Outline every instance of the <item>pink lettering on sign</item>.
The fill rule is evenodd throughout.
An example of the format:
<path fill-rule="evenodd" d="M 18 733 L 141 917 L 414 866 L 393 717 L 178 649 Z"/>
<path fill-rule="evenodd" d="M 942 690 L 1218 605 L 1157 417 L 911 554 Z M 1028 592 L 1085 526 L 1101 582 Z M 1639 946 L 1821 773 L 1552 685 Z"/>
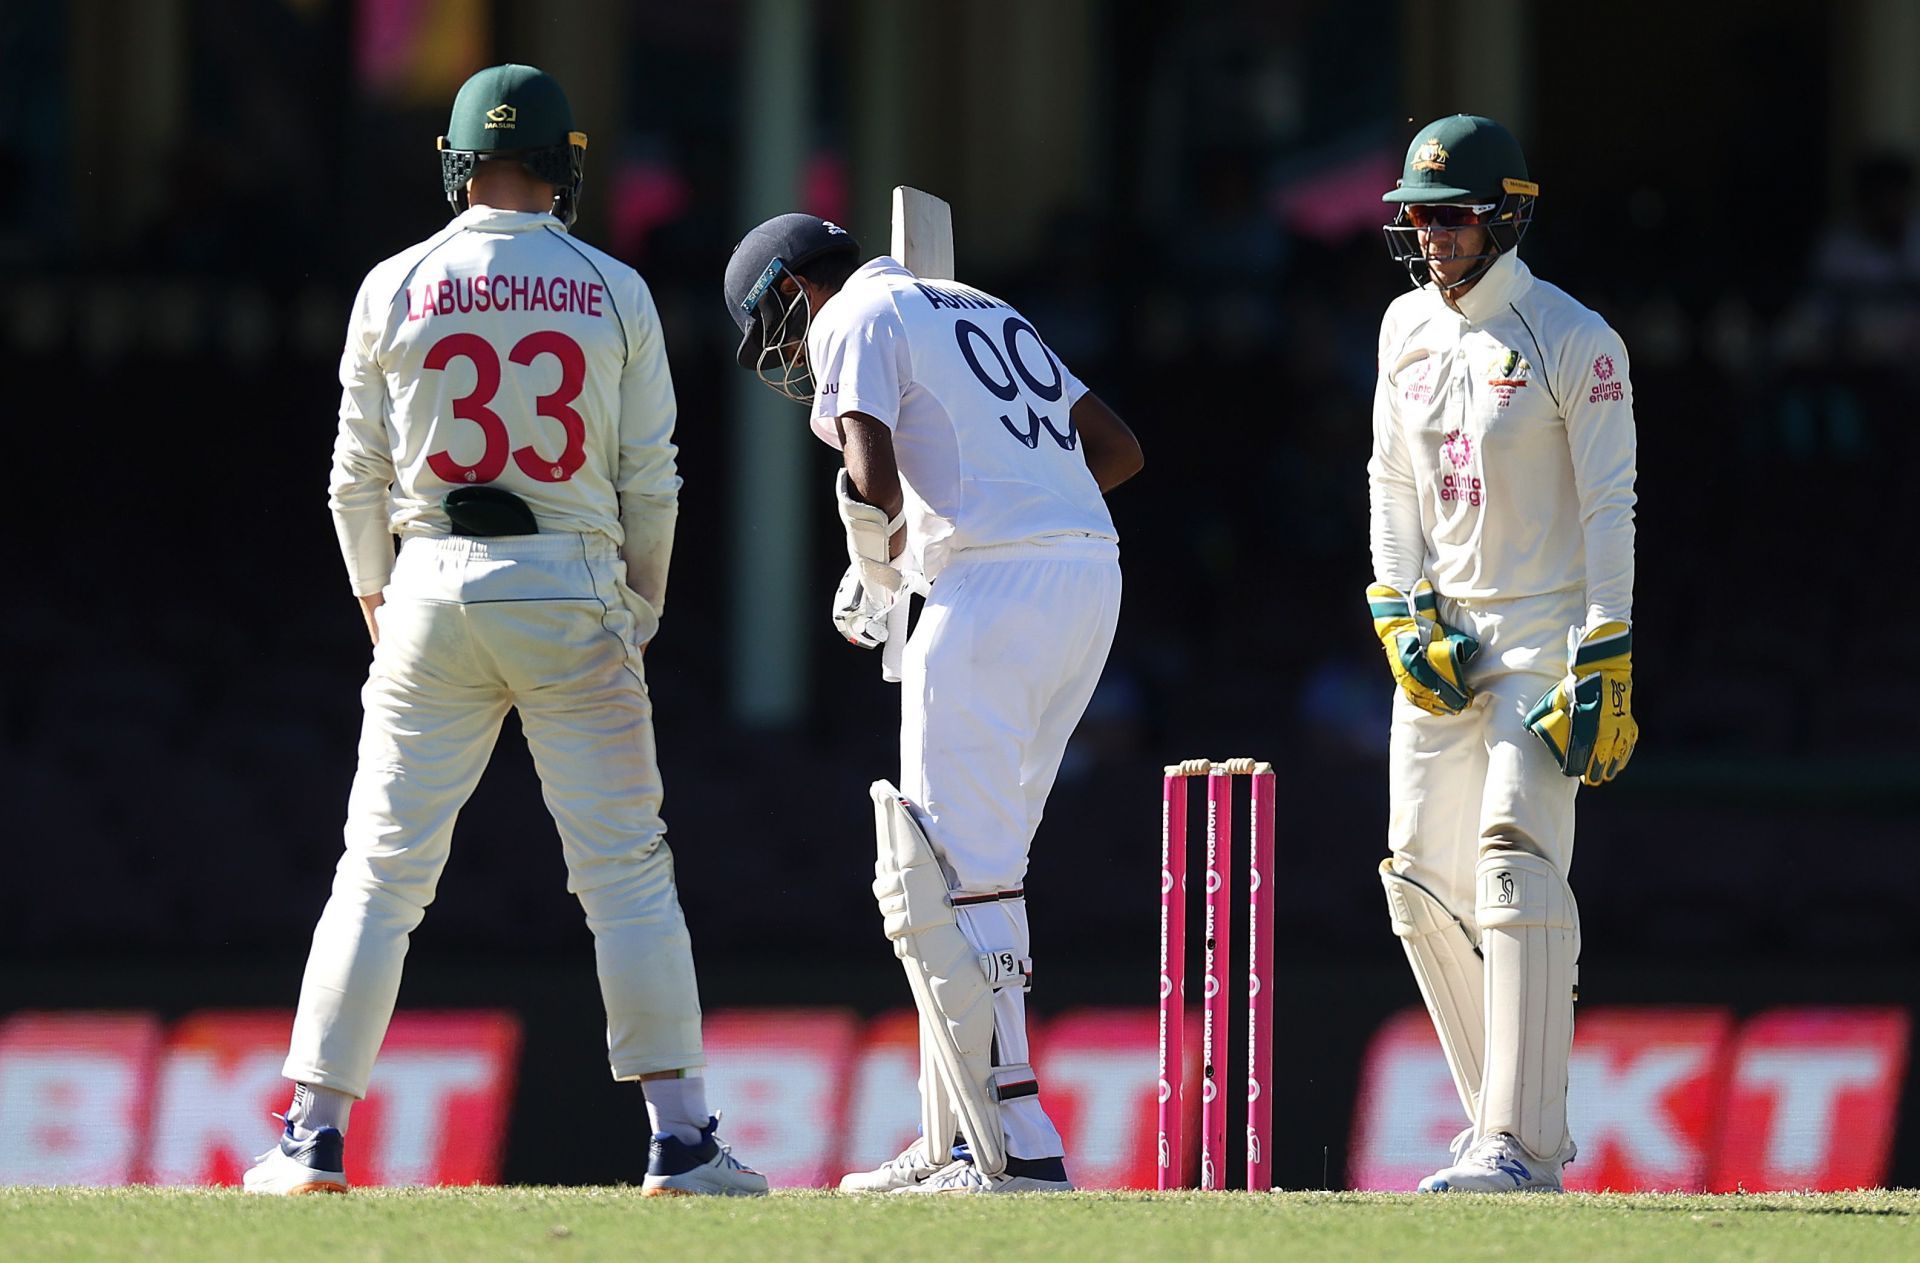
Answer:
<path fill-rule="evenodd" d="M 1581 1015 L 1568 1068 L 1568 1124 L 1582 1151 L 1565 1173 L 1566 1188 L 1580 1192 L 1834 1190 L 1883 1185 L 1888 1176 L 1907 1060 L 1910 1019 L 1901 1007 L 1841 1008 L 1821 1006 L 1770 1010 L 1742 1023 L 1721 1007 L 1597 1008 Z M 1465 1120 L 1444 1059 L 1424 1009 L 1408 1009 L 1388 1020 L 1374 1036 L 1363 1068 L 1348 1175 L 1350 1188 L 1406 1191 L 1445 1162 L 1448 1142 Z"/>
<path fill-rule="evenodd" d="M 1885 1180 L 1906 1072 L 1910 1019 L 1900 1008 L 1778 1010 L 1758 1016 L 1745 1026 L 1730 1060 L 1724 1123 L 1708 1186 L 1714 1193 L 1744 1189 L 1808 1189 L 1826 1191 L 1876 1186 Z"/>

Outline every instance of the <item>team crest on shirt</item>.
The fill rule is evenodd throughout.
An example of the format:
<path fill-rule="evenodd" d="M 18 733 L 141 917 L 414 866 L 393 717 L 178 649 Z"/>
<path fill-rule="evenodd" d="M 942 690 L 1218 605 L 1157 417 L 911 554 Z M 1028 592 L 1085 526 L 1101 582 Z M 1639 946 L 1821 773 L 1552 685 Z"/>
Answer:
<path fill-rule="evenodd" d="M 1518 352 L 1509 348 L 1503 348 L 1502 352 L 1488 369 L 1488 384 L 1492 389 L 1497 401 L 1497 407 L 1504 409 L 1511 403 L 1518 390 L 1527 387 L 1531 372 L 1531 367 Z"/>

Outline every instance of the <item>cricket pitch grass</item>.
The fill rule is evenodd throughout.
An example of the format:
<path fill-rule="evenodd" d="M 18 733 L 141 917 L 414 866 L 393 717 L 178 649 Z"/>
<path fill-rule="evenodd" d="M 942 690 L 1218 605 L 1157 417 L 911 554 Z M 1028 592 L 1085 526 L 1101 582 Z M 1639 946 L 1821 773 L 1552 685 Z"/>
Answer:
<path fill-rule="evenodd" d="M 790 1263 L 810 1261 L 1124 1263 L 1134 1260 L 1408 1260 L 1420 1263 L 1502 1260 L 1836 1261 L 1920 1260 L 1920 1191 L 1879 1191 L 1836 1194 L 1427 1196 L 1344 1193 L 1207 1194 L 1087 1193 L 1067 1195 L 892 1197 L 789 1191 L 764 1199 L 642 1198 L 634 1188 L 520 1188 L 357 1190 L 347 1197 L 253 1198 L 227 1190 L 0 1188 L 0 1259 L 22 1263 L 64 1260 L 242 1261 L 248 1263 L 536 1260 L 553 1263 L 589 1260 Z"/>

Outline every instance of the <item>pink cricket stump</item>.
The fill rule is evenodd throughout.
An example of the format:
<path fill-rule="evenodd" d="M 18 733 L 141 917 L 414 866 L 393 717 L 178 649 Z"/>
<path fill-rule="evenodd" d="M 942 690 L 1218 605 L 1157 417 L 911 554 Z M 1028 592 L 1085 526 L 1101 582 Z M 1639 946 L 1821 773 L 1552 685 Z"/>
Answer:
<path fill-rule="evenodd" d="M 1183 1187 L 1185 1154 L 1184 1119 L 1185 1083 L 1184 1033 L 1187 834 L 1187 777 L 1182 767 L 1169 766 L 1163 778 L 1160 957 L 1158 1124 L 1158 1188 L 1166 1189 Z"/>
<path fill-rule="evenodd" d="M 1271 1166 L 1273 1045 L 1271 988 L 1274 962 L 1274 846 L 1275 776 L 1270 764 L 1257 764 L 1251 776 L 1248 941 L 1248 1059 L 1246 1145 L 1248 1191 L 1267 1191 L 1273 1187 Z"/>
<path fill-rule="evenodd" d="M 1232 778 L 1224 764 L 1215 764 L 1208 772 L 1205 895 L 1205 962 L 1202 1043 L 1201 1163 L 1200 1188 L 1223 1189 L 1227 1108 L 1225 1063 L 1230 1028 L 1227 979 L 1231 976 L 1231 956 Z"/>

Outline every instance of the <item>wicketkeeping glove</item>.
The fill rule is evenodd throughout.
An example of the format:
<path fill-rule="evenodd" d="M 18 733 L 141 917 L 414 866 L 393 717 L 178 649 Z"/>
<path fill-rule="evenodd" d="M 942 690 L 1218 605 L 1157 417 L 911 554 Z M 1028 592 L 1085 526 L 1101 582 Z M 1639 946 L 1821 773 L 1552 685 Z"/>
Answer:
<path fill-rule="evenodd" d="M 1430 582 L 1422 577 L 1409 595 L 1383 582 L 1370 585 L 1366 592 L 1377 638 L 1381 641 L 1394 678 L 1412 703 L 1434 715 L 1458 714 L 1470 703 L 1474 692 L 1464 681 L 1465 666 L 1479 653 L 1479 642 L 1472 636 L 1448 627 L 1437 619 L 1437 598 Z"/>
<path fill-rule="evenodd" d="M 1545 742 L 1567 776 L 1578 776 L 1587 785 L 1599 785 L 1615 777 L 1628 763 L 1638 739 L 1638 726 L 1632 715 L 1631 629 L 1626 622 L 1612 619 L 1584 632 L 1575 627 L 1569 634 L 1568 675 L 1538 700 L 1526 717 L 1527 726 Z"/>

